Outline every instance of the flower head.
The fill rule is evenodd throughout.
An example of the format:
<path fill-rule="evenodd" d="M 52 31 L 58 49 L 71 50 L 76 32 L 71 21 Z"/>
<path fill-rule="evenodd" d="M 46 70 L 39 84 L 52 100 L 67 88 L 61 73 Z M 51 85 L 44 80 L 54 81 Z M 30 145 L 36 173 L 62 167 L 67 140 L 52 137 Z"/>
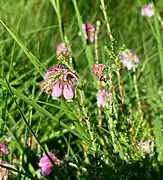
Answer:
<path fill-rule="evenodd" d="M 93 67 L 91 69 L 92 73 L 100 80 L 103 75 L 102 76 L 103 69 L 104 71 L 105 65 L 103 64 L 97 64 L 93 65 Z"/>
<path fill-rule="evenodd" d="M 3 143 L 0 143 L 0 151 L 3 155 L 7 155 L 11 152 L 10 151 L 7 146 Z"/>
<path fill-rule="evenodd" d="M 95 34 L 96 28 L 95 30 L 95 25 L 91 24 L 82 24 L 82 26 L 84 33 L 85 39 L 87 40 L 88 44 L 94 43 Z"/>
<path fill-rule="evenodd" d="M 106 106 L 107 108 L 107 102 L 109 95 L 109 93 L 104 89 L 98 91 L 97 100 L 97 105 L 98 107 L 102 106 Z"/>
<path fill-rule="evenodd" d="M 141 8 L 141 14 L 142 16 L 151 17 L 154 15 L 153 5 L 151 3 L 149 4 L 142 5 L 144 6 Z"/>
<path fill-rule="evenodd" d="M 52 172 L 53 166 L 54 166 L 50 160 L 47 155 L 43 155 L 40 160 L 39 165 L 40 169 L 41 167 L 41 172 L 43 176 L 47 176 Z M 55 165 L 60 165 L 61 163 L 61 161 L 55 157 L 53 153 L 52 152 L 48 152 L 48 154 L 51 158 Z"/>
<path fill-rule="evenodd" d="M 68 57 L 70 54 L 70 46 L 64 43 L 61 43 L 57 45 L 56 50 L 56 54 L 57 58 L 66 57 Z"/>
<path fill-rule="evenodd" d="M 143 152 L 146 153 L 150 153 L 151 149 L 152 151 L 153 141 L 149 139 L 150 140 L 148 140 L 138 143 L 138 149 Z"/>
<path fill-rule="evenodd" d="M 0 177 L 4 180 L 8 180 L 8 175 L 9 173 L 7 168 L 1 166 L 12 167 L 11 165 L 6 162 L 2 162 L 1 160 L 0 165 L 1 165 L 0 168 Z"/>
<path fill-rule="evenodd" d="M 47 94 L 51 95 L 53 99 L 56 99 L 63 96 L 67 101 L 72 101 L 72 100 L 74 96 L 74 90 L 79 79 L 76 73 L 71 70 L 72 69 L 65 67 L 67 66 L 61 65 L 55 65 L 45 73 L 44 78 L 45 81 L 40 84 L 42 90 L 46 92 Z"/>
<path fill-rule="evenodd" d="M 125 67 L 129 70 L 134 69 L 132 68 L 138 67 L 139 60 L 138 56 L 129 49 L 125 49 L 127 50 L 121 52 L 120 55 L 120 59 L 124 67 Z"/>

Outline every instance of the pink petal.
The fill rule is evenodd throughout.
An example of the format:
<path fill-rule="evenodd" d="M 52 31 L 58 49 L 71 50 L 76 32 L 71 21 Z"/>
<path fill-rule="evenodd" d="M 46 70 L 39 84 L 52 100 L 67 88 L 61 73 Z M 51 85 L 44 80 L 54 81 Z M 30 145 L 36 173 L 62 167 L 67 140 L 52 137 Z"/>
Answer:
<path fill-rule="evenodd" d="M 41 170 L 43 176 L 48 176 L 52 171 L 53 167 L 51 166 L 49 167 L 42 167 Z"/>
<path fill-rule="evenodd" d="M 69 85 L 65 86 L 64 85 L 63 92 L 63 96 L 64 96 L 66 100 L 71 101 L 73 99 L 74 93 L 72 87 Z"/>
<path fill-rule="evenodd" d="M 82 26 L 85 38 L 87 39 L 86 26 L 86 24 L 82 24 Z"/>
<path fill-rule="evenodd" d="M 62 94 L 62 85 L 58 82 L 53 86 L 52 90 L 52 94 L 51 94 L 53 98 L 54 99 L 55 99 L 59 98 Z"/>
<path fill-rule="evenodd" d="M 0 143 L 0 151 L 5 155 L 7 155 L 11 152 L 10 151 L 7 146 L 3 143 Z"/>

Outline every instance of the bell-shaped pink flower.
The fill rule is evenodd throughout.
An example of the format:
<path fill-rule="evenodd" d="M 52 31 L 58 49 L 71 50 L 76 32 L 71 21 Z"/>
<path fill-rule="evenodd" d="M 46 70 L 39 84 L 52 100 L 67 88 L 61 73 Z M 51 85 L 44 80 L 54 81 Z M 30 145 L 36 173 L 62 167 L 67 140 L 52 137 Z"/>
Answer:
<path fill-rule="evenodd" d="M 71 85 L 66 85 L 68 86 L 64 86 L 63 90 L 63 94 L 64 98 L 68 101 L 72 101 L 73 97 L 74 97 L 74 93 L 73 88 Z"/>
<path fill-rule="evenodd" d="M 43 176 L 47 176 L 52 172 L 54 164 L 56 165 L 60 165 L 61 163 L 61 161 L 55 157 L 53 153 L 52 152 L 48 152 L 48 154 L 51 158 L 54 163 L 53 165 L 52 163 L 49 158 L 48 158 L 46 154 L 42 156 L 39 163 L 39 167 L 41 168 L 41 172 Z"/>
<path fill-rule="evenodd" d="M 109 95 L 109 93 L 104 89 L 98 91 L 97 100 L 97 105 L 98 107 L 103 106 L 103 107 L 106 106 L 107 108 L 108 103 L 107 102 Z"/>
<path fill-rule="evenodd" d="M 151 17 L 155 14 L 154 13 L 153 5 L 151 3 L 149 4 L 142 5 L 144 6 L 141 8 L 141 14 L 142 16 Z"/>
<path fill-rule="evenodd" d="M 41 89 L 46 92 L 46 93 L 51 95 L 53 99 L 57 99 L 61 97 L 63 97 L 68 101 L 72 101 L 72 100 L 74 96 L 74 90 L 76 86 L 76 85 L 79 81 L 77 74 L 70 69 L 63 65 L 55 65 L 49 70 L 45 73 L 44 77 L 45 81 L 40 84 Z"/>
<path fill-rule="evenodd" d="M 0 143 L 0 151 L 3 155 L 7 155 L 11 152 L 10 151 L 7 146 L 3 143 Z"/>
<path fill-rule="evenodd" d="M 53 99 L 57 99 L 58 98 L 62 95 L 63 87 L 61 83 L 57 82 L 56 82 L 52 88 L 52 95 Z"/>
<path fill-rule="evenodd" d="M 138 56 L 129 49 L 125 49 L 127 50 L 121 52 L 120 55 L 120 59 L 124 67 L 125 67 L 129 70 L 131 70 L 137 67 L 138 67 L 139 60 Z"/>
<path fill-rule="evenodd" d="M 95 34 L 96 28 L 95 30 L 95 25 L 91 24 L 82 24 L 82 26 L 84 33 L 85 39 L 87 40 L 88 44 L 90 44 L 94 43 L 95 38 Z"/>

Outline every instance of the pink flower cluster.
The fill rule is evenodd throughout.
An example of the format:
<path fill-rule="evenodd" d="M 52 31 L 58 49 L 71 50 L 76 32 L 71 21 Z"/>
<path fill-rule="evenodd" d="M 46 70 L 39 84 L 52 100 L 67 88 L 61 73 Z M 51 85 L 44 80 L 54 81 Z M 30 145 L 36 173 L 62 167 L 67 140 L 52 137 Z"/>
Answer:
<path fill-rule="evenodd" d="M 42 90 L 46 92 L 47 94 L 51 95 L 53 99 L 56 99 L 60 97 L 64 97 L 67 101 L 72 101 L 72 100 L 74 96 L 74 92 L 76 85 L 79 81 L 78 75 L 69 68 L 63 65 L 55 65 L 45 73 L 44 78 L 45 81 L 40 84 Z"/>
<path fill-rule="evenodd" d="M 141 14 L 142 16 L 151 17 L 155 14 L 154 13 L 153 5 L 151 3 L 149 4 L 142 5 L 144 6 L 141 8 Z"/>
<path fill-rule="evenodd" d="M 120 58 L 121 62 L 123 65 L 125 67 L 129 70 L 133 69 L 137 67 L 138 67 L 139 60 L 138 56 L 129 49 L 125 49 L 127 50 L 121 52 L 120 54 Z"/>
<path fill-rule="evenodd" d="M 103 87 L 100 87 L 100 90 L 98 91 L 97 98 L 97 106 L 99 107 L 104 106 L 102 107 L 107 107 L 108 104 L 107 103 L 108 98 L 109 94 Z M 104 64 L 95 64 L 91 69 L 92 72 L 96 77 L 99 81 L 103 81 L 105 79 L 103 73 L 105 66 Z"/>
<path fill-rule="evenodd" d="M 55 157 L 53 153 L 52 152 L 48 152 L 48 154 L 50 157 L 54 164 L 50 161 L 50 160 L 47 155 L 43 155 L 40 160 L 39 165 L 40 169 L 41 167 L 41 172 L 43 176 L 47 176 L 52 172 L 53 168 L 53 167 L 55 163 L 55 165 L 60 165 L 61 163 L 61 161 Z"/>

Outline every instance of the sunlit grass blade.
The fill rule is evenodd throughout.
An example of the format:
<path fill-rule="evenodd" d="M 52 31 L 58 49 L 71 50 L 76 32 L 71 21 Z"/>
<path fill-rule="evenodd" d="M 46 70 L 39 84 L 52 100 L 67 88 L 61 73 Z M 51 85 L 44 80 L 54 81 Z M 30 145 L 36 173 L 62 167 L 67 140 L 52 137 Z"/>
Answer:
<path fill-rule="evenodd" d="M 91 51 L 91 47 L 87 45 L 87 44 L 85 40 L 83 31 L 82 26 L 83 22 L 82 24 L 82 20 L 79 9 L 78 10 L 78 5 L 76 0 L 72 0 L 75 10 L 78 23 L 79 29 L 82 34 L 82 40 L 83 46 L 85 50 L 86 55 L 89 67 L 91 67 L 93 63 L 93 56 Z"/>
<path fill-rule="evenodd" d="M 38 111 L 40 113 L 53 120 L 53 124 L 58 123 L 59 123 L 58 119 L 49 112 L 44 108 L 37 104 L 34 100 L 30 99 L 26 96 L 23 94 L 18 90 L 11 86 L 10 87 L 10 88 L 12 92 L 17 98 L 21 99 L 28 104 Z M 88 139 L 84 136 L 80 135 L 79 132 L 81 132 L 80 128 L 78 133 L 77 131 L 72 129 L 64 123 L 62 122 L 60 122 L 60 125 L 65 128 L 72 133 L 82 139 L 88 142 Z M 2 83 L 6 86 L 3 81 L 0 81 Z"/>
<path fill-rule="evenodd" d="M 0 18 L 0 22 L 9 33 L 12 37 L 17 43 L 21 48 L 32 63 L 40 74 L 41 74 L 42 77 L 43 75 L 44 69 L 41 64 L 39 60 L 30 52 L 17 36 L 17 35 L 12 32 Z"/>
<path fill-rule="evenodd" d="M 162 138 L 163 140 L 162 128 L 162 124 L 160 120 L 160 119 L 157 118 L 153 120 L 154 126 L 155 127 L 154 130 L 156 142 L 157 151 L 158 155 L 158 161 L 162 163 L 163 163 L 163 143 Z"/>
<path fill-rule="evenodd" d="M 58 21 L 61 38 L 61 39 L 64 43 L 64 36 L 62 28 L 62 22 L 61 18 L 60 7 L 59 0 L 50 0 L 51 3 L 56 13 Z"/>
<path fill-rule="evenodd" d="M 158 51 L 160 63 L 161 72 L 162 80 L 163 83 L 163 48 L 162 39 L 161 35 L 160 30 L 161 27 L 160 27 L 157 15 L 158 12 L 155 10 L 154 18 L 154 22 L 156 34 L 157 40 L 156 38 L 157 42 Z"/>

